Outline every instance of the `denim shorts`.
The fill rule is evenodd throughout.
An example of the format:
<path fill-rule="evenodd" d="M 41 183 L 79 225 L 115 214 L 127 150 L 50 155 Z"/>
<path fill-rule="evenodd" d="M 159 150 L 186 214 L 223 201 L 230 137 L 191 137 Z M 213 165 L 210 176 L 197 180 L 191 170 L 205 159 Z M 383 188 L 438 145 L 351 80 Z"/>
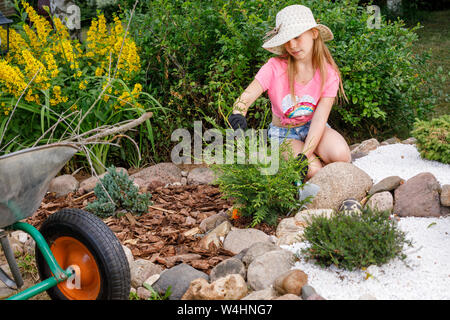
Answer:
<path fill-rule="evenodd" d="M 299 140 L 304 142 L 308 134 L 311 123 L 311 120 L 304 125 L 298 127 L 286 128 L 275 126 L 271 123 L 269 124 L 268 135 L 269 139 L 273 138 L 277 138 L 280 145 L 286 139 L 292 139 Z M 331 128 L 327 122 L 326 126 Z"/>

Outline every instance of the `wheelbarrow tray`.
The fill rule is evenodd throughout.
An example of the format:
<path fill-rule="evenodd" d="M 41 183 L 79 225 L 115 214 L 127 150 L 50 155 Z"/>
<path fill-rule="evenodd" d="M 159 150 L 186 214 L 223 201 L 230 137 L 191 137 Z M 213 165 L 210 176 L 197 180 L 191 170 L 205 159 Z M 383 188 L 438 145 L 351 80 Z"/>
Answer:
<path fill-rule="evenodd" d="M 0 229 L 13 224 L 18 221 L 32 216 L 39 207 L 48 189 L 50 182 L 62 168 L 66 163 L 78 150 L 75 146 L 68 144 L 53 144 L 33 148 L 29 148 L 2 156 L 0 156 Z"/>

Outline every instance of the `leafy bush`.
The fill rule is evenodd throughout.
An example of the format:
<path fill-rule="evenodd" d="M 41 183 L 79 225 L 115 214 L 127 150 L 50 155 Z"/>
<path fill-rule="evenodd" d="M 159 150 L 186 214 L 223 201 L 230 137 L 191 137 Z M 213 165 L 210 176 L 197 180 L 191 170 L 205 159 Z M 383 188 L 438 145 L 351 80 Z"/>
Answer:
<path fill-rule="evenodd" d="M 427 159 L 441 162 L 446 164 L 450 164 L 450 116 L 449 114 L 427 121 L 417 119 L 414 125 L 414 129 L 412 132 L 413 137 L 417 138 L 417 147 L 422 157 Z"/>
<path fill-rule="evenodd" d="M 338 267 L 350 270 L 367 267 L 373 264 L 380 265 L 387 262 L 391 259 L 397 257 L 403 260 L 406 256 L 402 251 L 405 244 L 411 245 L 411 242 L 405 238 L 405 234 L 397 228 L 395 221 L 389 217 L 389 211 L 380 212 L 364 209 L 362 214 L 352 213 L 350 214 L 334 213 L 330 219 L 324 216 L 313 216 L 308 222 L 308 226 L 304 229 L 303 238 L 311 245 L 301 250 L 307 260 L 313 260 L 318 264 L 322 266 L 327 267 L 334 264 Z"/>
<path fill-rule="evenodd" d="M 330 27 L 336 39 L 327 43 L 341 71 L 349 103 L 340 105 L 332 110 L 331 121 L 334 127 L 351 137 L 360 139 L 374 134 L 392 134 L 392 130 L 409 130 L 415 117 L 424 119 L 432 109 L 437 95 L 423 89 L 424 83 L 440 73 L 428 68 L 429 53 L 422 55 L 412 55 L 411 51 L 417 38 L 416 31 L 419 26 L 406 30 L 402 21 L 389 22 L 382 18 L 379 29 L 369 29 L 367 23 L 370 17 L 366 7 L 359 6 L 355 0 L 327 1 L 323 0 L 287 1 L 250 0 L 246 1 L 231 1 L 219 0 L 207 1 L 157 0 L 146 2 L 132 23 L 131 31 L 138 44 L 143 50 L 142 56 L 144 89 L 177 114 L 169 123 L 163 115 L 155 115 L 154 120 L 161 129 L 155 135 L 155 140 L 164 141 L 157 148 L 163 154 L 168 154 L 170 149 L 166 142 L 174 128 L 193 128 L 193 120 L 203 118 L 223 126 L 235 100 L 252 80 L 257 71 L 272 55 L 261 47 L 264 34 L 273 27 L 276 13 L 285 6 L 300 3 L 311 8 L 316 18 Z M 265 116 L 271 105 L 266 95 L 257 100 L 248 113 L 247 119 L 250 127 L 257 128 L 268 127 Z"/>
<path fill-rule="evenodd" d="M 250 160 L 249 146 L 248 141 L 246 141 L 244 154 L 246 154 L 248 160 L 242 164 L 236 161 L 232 164 L 215 164 L 211 166 L 217 177 L 216 182 L 225 199 L 232 199 L 234 204 L 233 218 L 242 217 L 249 217 L 253 220 L 250 225 L 252 227 L 260 223 L 265 222 L 271 225 L 275 225 L 279 216 L 288 214 L 295 209 L 298 209 L 310 199 L 299 202 L 296 198 L 298 187 L 294 185 L 294 182 L 300 181 L 300 172 L 307 167 L 307 161 L 300 163 L 290 154 L 287 160 L 282 159 L 280 154 L 280 160 L 276 172 L 272 171 L 271 162 L 277 155 L 268 155 L 265 160 L 252 164 Z M 280 153 L 286 152 L 284 143 L 280 148 Z"/>
<path fill-rule="evenodd" d="M 121 21 L 117 16 L 109 29 L 104 15 L 99 15 L 92 23 L 87 33 L 87 41 L 82 44 L 70 39 L 68 30 L 57 17 L 53 21 L 54 27 L 24 1 L 22 1 L 24 19 L 28 16 L 31 26 L 23 22 L 12 27 L 10 31 L 10 51 L 0 62 L 0 144 L 4 141 L 9 142 L 4 147 L 3 152 L 13 151 L 31 146 L 41 137 L 40 143 L 54 142 L 70 134 L 76 135 L 104 125 L 112 125 L 125 120 L 135 119 L 150 109 L 159 105 L 152 97 L 143 91 L 137 77 L 141 67 L 141 63 L 136 44 L 131 38 L 125 36 L 125 31 Z M 92 146 L 94 166 L 99 173 L 103 172 L 110 148 L 109 143 Z M 146 138 L 151 141 L 152 128 L 148 120 L 135 137 Z M 3 40 L 7 32 L 0 27 L 1 36 Z"/>
<path fill-rule="evenodd" d="M 151 198 L 151 193 L 139 193 L 138 187 L 133 184 L 133 182 L 126 173 L 116 170 L 114 166 L 112 166 L 107 169 L 107 173 L 94 188 L 94 192 L 97 198 L 98 199 L 88 204 L 86 208 L 89 211 L 103 218 L 113 216 L 117 210 L 123 209 L 134 214 L 140 215 L 147 212 L 148 206 L 152 204 L 150 200 Z"/>

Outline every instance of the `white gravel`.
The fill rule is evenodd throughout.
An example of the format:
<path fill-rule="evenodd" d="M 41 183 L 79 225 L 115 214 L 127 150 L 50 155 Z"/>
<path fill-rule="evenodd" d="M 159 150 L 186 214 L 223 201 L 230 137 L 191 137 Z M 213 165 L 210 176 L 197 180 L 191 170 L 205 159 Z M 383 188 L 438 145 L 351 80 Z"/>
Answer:
<path fill-rule="evenodd" d="M 353 164 L 363 170 L 373 179 L 373 183 L 376 184 L 384 178 L 391 176 L 398 176 L 406 180 L 422 172 L 429 172 L 434 175 L 441 185 L 446 184 L 450 184 L 450 165 L 428 160 L 422 159 L 417 149 L 414 145 L 404 144 L 396 144 L 381 146 L 374 150 L 369 152 L 368 156 L 363 157 L 355 160 Z"/>
<path fill-rule="evenodd" d="M 406 260 L 394 259 L 379 267 L 374 265 L 365 270 L 348 271 L 332 266 L 328 268 L 323 268 L 316 265 L 311 261 L 307 263 L 302 257 L 292 268 L 303 270 L 308 276 L 308 281 L 322 297 L 331 300 L 353 300 L 363 298 L 374 298 L 380 300 L 402 300 L 406 299 L 431 300 L 450 300 L 450 216 L 437 218 L 422 218 L 412 217 L 400 218 L 398 228 L 406 233 L 406 238 L 413 242 L 413 247 L 406 246 L 404 251 L 407 255 Z M 397 175 L 406 180 L 422 172 L 431 172 L 441 184 L 450 184 L 450 166 L 434 161 L 422 160 L 415 146 L 399 144 L 378 147 L 367 156 L 356 160 L 354 164 L 369 174 L 375 183 L 389 176 Z M 300 248 L 307 247 L 309 243 L 295 243 L 289 246 L 281 247 L 297 254 Z"/>

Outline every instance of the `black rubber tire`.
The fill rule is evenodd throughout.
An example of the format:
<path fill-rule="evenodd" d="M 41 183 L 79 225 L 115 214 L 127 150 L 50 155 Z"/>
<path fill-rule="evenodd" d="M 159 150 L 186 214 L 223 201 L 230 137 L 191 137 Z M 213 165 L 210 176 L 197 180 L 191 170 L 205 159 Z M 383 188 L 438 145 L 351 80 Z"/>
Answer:
<path fill-rule="evenodd" d="M 130 270 L 127 258 L 119 241 L 115 235 L 102 220 L 90 213 L 81 209 L 67 208 L 59 211 L 51 215 L 41 226 L 40 231 L 47 242 L 49 246 L 59 237 L 67 236 L 72 237 L 84 244 L 93 256 L 99 269 L 101 282 L 100 291 L 96 300 L 128 300 L 131 286 L 130 274 Z M 49 268 L 39 249 L 36 246 L 36 260 L 38 271 L 42 281 L 52 276 Z M 56 286 L 47 290 L 48 295 L 55 300 L 67 300 L 67 298 Z"/>

